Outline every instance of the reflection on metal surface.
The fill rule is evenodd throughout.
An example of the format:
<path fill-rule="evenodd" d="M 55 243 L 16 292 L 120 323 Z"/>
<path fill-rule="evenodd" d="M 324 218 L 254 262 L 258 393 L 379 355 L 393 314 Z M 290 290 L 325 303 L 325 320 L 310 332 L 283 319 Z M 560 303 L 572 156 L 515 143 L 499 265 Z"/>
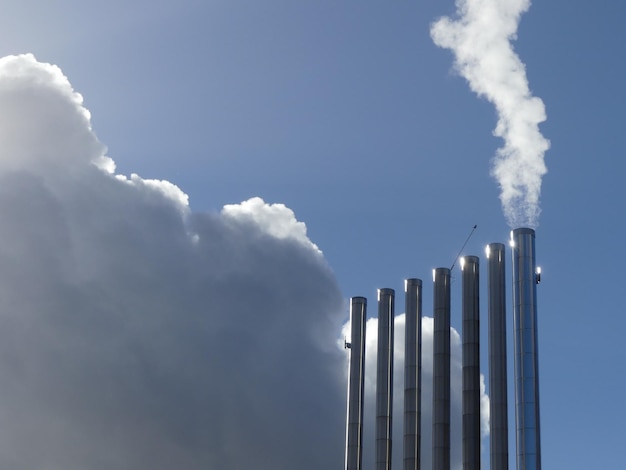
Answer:
<path fill-rule="evenodd" d="M 363 421 L 364 377 L 365 353 L 365 342 L 366 320 L 367 299 L 363 297 L 352 297 L 350 307 L 351 329 L 349 369 L 348 398 L 345 461 L 345 470 L 362 470 L 362 443 Z"/>
<path fill-rule="evenodd" d="M 377 369 L 376 404 L 376 470 L 391 470 L 392 414 L 393 384 L 393 357 L 394 335 L 394 299 L 395 293 L 393 289 L 379 289 L 378 294 L 378 346 Z"/>
<path fill-rule="evenodd" d="M 433 465 L 433 470 L 450 470 L 450 464 L 450 270 L 446 268 L 438 268 L 433 271 L 434 285 L 434 299 L 433 303 L 434 323 L 433 354 L 433 421 L 432 425 Z"/>
<path fill-rule="evenodd" d="M 508 430 L 507 367 L 506 314 L 505 285 L 505 245 L 500 243 L 492 243 L 487 247 L 488 265 L 488 333 L 490 401 L 490 470 L 508 470 Z"/>
<path fill-rule="evenodd" d="M 421 329 L 422 311 L 422 281 L 418 279 L 406 279 L 405 284 L 405 310 L 406 314 L 405 327 L 405 356 L 404 395 L 404 470 L 416 470 L 420 469 L 421 443 L 421 381 L 422 333 Z"/>
<path fill-rule="evenodd" d="M 462 440 L 463 470 L 480 470 L 480 353 L 479 340 L 480 336 L 479 317 L 479 258 L 475 256 L 468 256 L 461 258 L 462 274 L 462 409 Z"/>
<path fill-rule="evenodd" d="M 513 302 L 517 470 L 541 470 L 539 398 L 537 342 L 537 315 L 536 286 L 541 279 L 541 269 L 535 265 L 535 233 L 533 229 L 521 228 L 511 231 Z M 504 243 L 491 243 L 486 249 L 488 264 L 488 333 L 490 396 L 490 470 L 508 470 L 507 358 Z M 463 470 L 480 469 L 480 396 L 479 259 L 474 256 L 461 258 L 462 278 L 463 424 Z M 450 424 L 451 401 L 450 378 L 451 361 L 450 350 L 450 268 L 433 269 L 434 296 L 433 303 L 434 328 L 433 333 L 432 470 L 450 470 L 451 461 Z M 406 279 L 405 284 L 405 300 L 404 449 L 403 470 L 419 470 L 421 454 L 421 370 L 422 282 L 418 279 Z M 378 289 L 378 342 L 376 400 L 376 470 L 391 470 L 394 326 L 394 289 Z M 366 299 L 354 296 L 351 300 L 350 368 L 346 441 L 346 470 L 362 470 L 362 437 L 365 343 Z"/>
<path fill-rule="evenodd" d="M 535 260 L 535 231 L 528 228 L 519 228 L 511 231 L 513 271 L 513 295 L 515 355 L 516 436 L 518 470 L 541 470 L 539 393 L 538 374 L 536 285 L 537 279 Z"/>

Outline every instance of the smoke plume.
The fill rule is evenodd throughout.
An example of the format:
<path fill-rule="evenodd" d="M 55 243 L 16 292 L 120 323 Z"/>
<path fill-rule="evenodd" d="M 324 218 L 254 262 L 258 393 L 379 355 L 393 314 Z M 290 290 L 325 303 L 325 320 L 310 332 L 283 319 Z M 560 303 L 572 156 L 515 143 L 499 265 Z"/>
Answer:
<path fill-rule="evenodd" d="M 520 17 L 530 6 L 530 0 L 456 0 L 458 20 L 442 17 L 432 25 L 431 36 L 437 46 L 453 50 L 455 57 L 455 68 L 468 82 L 471 89 L 494 104 L 498 114 L 498 122 L 493 134 L 504 139 L 504 146 L 498 149 L 493 161 L 492 174 L 497 180 L 501 190 L 500 197 L 507 222 L 513 227 L 524 226 L 533 227 L 537 225 L 540 211 L 539 202 L 542 176 L 547 172 L 544 162 L 544 155 L 550 144 L 539 131 L 538 125 L 546 119 L 545 108 L 541 99 L 533 96 L 529 88 L 524 65 L 514 51 L 510 41 L 515 40 Z"/>

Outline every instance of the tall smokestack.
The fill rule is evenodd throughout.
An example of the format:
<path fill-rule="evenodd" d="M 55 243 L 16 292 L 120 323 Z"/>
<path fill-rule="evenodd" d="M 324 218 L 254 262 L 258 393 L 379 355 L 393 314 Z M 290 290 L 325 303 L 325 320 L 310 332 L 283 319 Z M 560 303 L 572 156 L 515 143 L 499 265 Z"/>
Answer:
<path fill-rule="evenodd" d="M 421 454 L 421 371 L 422 345 L 421 341 L 422 335 L 421 325 L 422 317 L 422 281 L 418 279 L 406 279 L 405 284 L 405 311 L 406 315 L 405 328 L 405 339 L 404 412 L 404 470 L 419 470 Z"/>
<path fill-rule="evenodd" d="M 519 228 L 511 231 L 511 238 L 513 269 L 513 293 L 515 356 L 516 437 L 517 449 L 517 470 L 541 470 L 539 393 L 538 374 L 536 285 L 538 281 L 535 260 L 535 231 L 529 228 Z"/>
<path fill-rule="evenodd" d="M 480 350 L 479 339 L 480 335 L 479 320 L 479 258 L 475 256 L 467 256 L 461 259 L 462 277 L 462 426 L 463 434 L 462 440 L 463 470 L 480 470 Z"/>
<path fill-rule="evenodd" d="M 347 423 L 346 435 L 345 470 L 362 470 L 362 442 L 363 420 L 364 377 L 365 355 L 365 343 L 366 321 L 367 299 L 363 297 L 352 297 L 350 307 L 351 329 L 349 368 Z"/>
<path fill-rule="evenodd" d="M 450 470 L 450 268 L 438 268 L 433 271 L 434 289 L 434 299 L 433 304 L 434 322 L 433 357 L 433 430 L 432 434 L 433 446 L 433 470 Z"/>
<path fill-rule="evenodd" d="M 501 243 L 492 243 L 487 246 L 488 269 L 488 331 L 490 402 L 490 470 L 508 470 L 508 430 L 507 369 L 506 324 L 505 279 L 505 246 Z"/>
<path fill-rule="evenodd" d="M 379 289 L 378 294 L 378 347 L 377 370 L 376 405 L 376 470 L 391 470 L 392 424 L 393 373 L 394 322 L 394 301 L 395 293 L 393 289 Z"/>

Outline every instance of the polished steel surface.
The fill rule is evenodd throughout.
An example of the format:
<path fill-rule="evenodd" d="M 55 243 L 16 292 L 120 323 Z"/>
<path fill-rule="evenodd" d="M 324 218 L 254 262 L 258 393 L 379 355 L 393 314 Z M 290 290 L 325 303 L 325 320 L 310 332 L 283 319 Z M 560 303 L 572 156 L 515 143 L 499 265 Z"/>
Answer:
<path fill-rule="evenodd" d="M 404 453 L 403 466 L 404 470 L 420 470 L 421 442 L 421 382 L 422 332 L 421 328 L 422 314 L 422 281 L 418 279 L 405 279 L 405 360 L 404 383 Z"/>
<path fill-rule="evenodd" d="M 433 421 L 432 425 L 433 465 L 433 470 L 450 470 L 450 270 L 446 268 L 436 268 L 433 273 L 434 289 L 433 311 L 434 315 L 433 362 Z"/>
<path fill-rule="evenodd" d="M 515 357 L 516 434 L 517 454 L 517 470 L 541 470 L 539 391 L 537 336 L 536 268 L 535 259 L 535 231 L 528 228 L 519 228 L 511 231 L 511 238 L 513 269 L 513 298 Z"/>
<path fill-rule="evenodd" d="M 462 446 L 463 470 L 480 470 L 480 354 L 479 293 L 479 258 L 475 256 L 467 256 L 461 259 L 462 273 Z"/>
<path fill-rule="evenodd" d="M 362 470 L 362 449 L 363 415 L 364 381 L 366 319 L 367 299 L 363 297 L 352 297 L 350 305 L 351 330 L 349 370 L 346 440 L 345 459 L 345 470 Z"/>
<path fill-rule="evenodd" d="M 391 470 L 392 422 L 393 380 L 394 317 L 394 301 L 395 293 L 393 289 L 379 289 L 378 294 L 378 344 L 376 402 L 376 470 Z"/>
<path fill-rule="evenodd" d="M 490 412 L 490 470 L 508 470 L 508 435 L 507 360 L 506 319 L 505 280 L 505 246 L 501 243 L 492 243 L 487 246 L 488 270 L 488 339 L 489 361 L 489 390 Z"/>

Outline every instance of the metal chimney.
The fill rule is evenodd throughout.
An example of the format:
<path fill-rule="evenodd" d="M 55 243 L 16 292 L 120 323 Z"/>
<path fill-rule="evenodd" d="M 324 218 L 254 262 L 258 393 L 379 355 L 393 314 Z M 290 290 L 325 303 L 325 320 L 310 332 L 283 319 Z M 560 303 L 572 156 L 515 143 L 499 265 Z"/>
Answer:
<path fill-rule="evenodd" d="M 378 289 L 378 346 L 377 369 L 376 408 L 376 470 L 391 470 L 392 424 L 393 380 L 394 317 L 394 301 L 395 293 L 393 289 Z"/>
<path fill-rule="evenodd" d="M 433 311 L 434 315 L 433 362 L 433 430 L 432 434 L 433 446 L 433 470 L 450 470 L 450 268 L 438 268 L 433 271 L 434 291 Z"/>
<path fill-rule="evenodd" d="M 462 436 L 463 470 L 480 470 L 480 356 L 479 299 L 479 258 L 475 256 L 467 256 L 461 259 L 462 279 Z"/>
<path fill-rule="evenodd" d="M 508 470 L 508 415 L 507 384 L 507 351 L 506 328 L 505 275 L 505 246 L 501 243 L 492 243 L 487 246 L 488 269 L 488 330 L 489 368 L 490 420 L 490 470 Z"/>
<path fill-rule="evenodd" d="M 364 377 L 365 355 L 365 343 L 366 321 L 367 299 L 363 297 L 352 297 L 350 306 L 351 332 L 350 342 L 345 345 L 350 348 L 348 395 L 345 462 L 345 470 L 362 470 L 362 442 L 363 420 Z"/>
<path fill-rule="evenodd" d="M 511 238 L 513 269 L 513 294 L 515 358 L 516 434 L 517 454 L 517 470 L 541 470 L 539 391 L 538 376 L 536 284 L 538 281 L 535 260 L 535 231 L 529 228 L 519 228 L 511 231 Z"/>
<path fill-rule="evenodd" d="M 404 470 L 419 470 L 421 454 L 421 383 L 422 331 L 421 327 L 422 317 L 422 281 L 418 279 L 405 279 L 405 363 L 404 386 Z"/>

